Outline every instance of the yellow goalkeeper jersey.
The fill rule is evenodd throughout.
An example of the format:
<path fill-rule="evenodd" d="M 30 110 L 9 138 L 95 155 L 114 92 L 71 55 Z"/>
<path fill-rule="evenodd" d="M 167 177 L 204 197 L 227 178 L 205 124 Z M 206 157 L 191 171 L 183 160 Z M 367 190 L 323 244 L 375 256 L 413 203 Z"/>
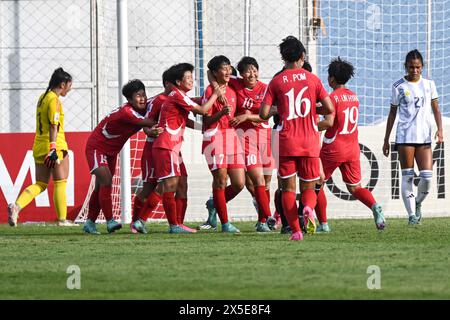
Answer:
<path fill-rule="evenodd" d="M 58 125 L 57 142 L 56 140 L 57 151 L 68 150 L 67 143 L 65 139 L 64 126 L 64 113 L 62 104 L 54 91 L 49 91 L 41 102 L 38 104 L 36 112 L 36 133 L 33 148 L 33 155 L 36 160 L 41 160 L 37 162 L 43 162 L 43 158 L 49 153 L 49 146 L 50 124 Z M 39 101 L 41 100 L 43 95 L 40 95 Z"/>

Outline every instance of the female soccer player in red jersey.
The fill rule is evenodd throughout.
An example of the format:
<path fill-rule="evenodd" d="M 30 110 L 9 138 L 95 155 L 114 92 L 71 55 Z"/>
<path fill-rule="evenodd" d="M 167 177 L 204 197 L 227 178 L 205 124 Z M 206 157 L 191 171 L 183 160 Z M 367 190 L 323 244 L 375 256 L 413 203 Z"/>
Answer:
<path fill-rule="evenodd" d="M 226 88 L 225 97 L 225 105 L 216 100 L 210 111 L 203 118 L 203 139 L 202 152 L 205 157 L 212 175 L 213 175 L 213 202 L 222 224 L 222 232 L 237 233 L 241 232 L 228 221 L 227 202 L 234 198 L 243 188 L 245 183 L 244 164 L 243 151 L 235 131 L 230 122 L 233 118 L 236 111 L 236 106 L 237 100 L 236 93 L 228 84 L 230 80 L 231 70 L 230 62 L 228 58 L 222 55 L 213 57 L 208 63 L 208 68 L 212 73 L 219 86 L 223 86 Z M 209 85 L 203 96 L 204 100 L 208 99 L 211 95 L 213 91 L 213 86 Z M 227 187 L 228 175 L 230 178 L 231 185 Z"/>
<path fill-rule="evenodd" d="M 314 188 L 317 181 L 320 177 L 320 162 L 319 158 L 320 146 L 320 137 L 317 127 L 317 113 L 328 114 L 335 111 L 331 101 L 319 78 L 306 70 L 302 69 L 306 51 L 302 43 L 296 37 L 288 36 L 280 45 L 280 52 L 285 64 L 285 69 L 273 78 L 269 84 L 259 114 L 262 119 L 267 120 L 270 116 L 270 107 L 275 104 L 281 121 L 281 128 L 279 134 L 279 155 L 278 174 L 282 179 L 282 199 L 283 209 L 292 231 L 291 240 L 303 240 L 298 218 L 296 199 L 296 179 L 294 175 L 298 174 L 300 181 L 301 201 L 304 206 L 303 213 L 305 219 L 309 220 L 314 219 L 312 210 L 316 205 L 317 198 Z M 316 110 L 316 104 L 319 100 L 323 106 Z"/>
<path fill-rule="evenodd" d="M 107 230 L 110 234 L 123 226 L 113 219 L 111 191 L 112 191 L 112 180 L 115 171 L 117 156 L 125 143 L 129 138 L 144 127 L 153 127 L 156 123 L 153 119 L 145 118 L 147 110 L 147 98 L 144 84 L 138 79 L 130 81 L 122 87 L 122 94 L 127 98 L 128 102 L 114 110 L 101 121 L 94 130 L 88 139 L 86 146 L 86 156 L 91 173 L 96 176 L 95 183 L 95 187 L 90 197 L 88 209 L 88 216 L 83 228 L 86 233 L 95 234 L 99 234 L 96 228 L 95 223 L 100 211 L 102 211 L 107 221 Z M 156 136 L 163 130 L 155 127 L 152 133 Z"/>
<path fill-rule="evenodd" d="M 355 93 L 348 89 L 345 85 L 354 74 L 354 69 L 352 65 L 346 61 L 342 60 L 339 57 L 331 61 L 328 68 L 328 82 L 333 91 L 330 96 L 332 102 L 335 110 L 332 114 L 326 115 L 324 120 L 320 121 L 318 125 L 319 130 L 326 130 L 320 154 L 324 172 L 324 181 L 328 181 L 335 169 L 339 168 L 342 174 L 343 180 L 346 185 L 349 192 L 356 198 L 368 207 L 372 211 L 377 229 L 382 230 L 385 228 L 385 221 L 381 206 L 377 203 L 369 190 L 361 187 L 360 149 L 358 139 L 358 134 L 357 125 L 359 109 L 359 102 Z M 315 210 L 319 220 L 321 223 L 317 231 L 321 231 L 328 232 L 329 228 L 326 222 L 326 211 L 327 203 L 323 188 L 319 190 L 317 203 Z"/>
<path fill-rule="evenodd" d="M 189 112 L 196 114 L 206 114 L 215 102 L 217 98 L 221 93 L 222 88 L 216 88 L 207 101 L 205 100 L 203 105 L 199 105 L 186 95 L 193 87 L 193 65 L 186 63 L 181 63 L 171 67 L 170 76 L 173 87 L 167 99 L 162 106 L 159 119 L 159 126 L 164 128 L 164 130 L 153 143 L 152 156 L 155 169 L 155 177 L 162 183 L 163 195 L 162 197 L 163 205 L 169 224 L 169 233 L 190 233 L 194 232 L 180 224 L 181 220 L 177 212 L 181 210 L 186 211 L 187 202 L 180 207 L 177 203 L 174 193 L 177 191 L 180 181 L 180 177 L 187 175 L 180 151 L 183 140 L 183 135 L 188 119 Z"/>

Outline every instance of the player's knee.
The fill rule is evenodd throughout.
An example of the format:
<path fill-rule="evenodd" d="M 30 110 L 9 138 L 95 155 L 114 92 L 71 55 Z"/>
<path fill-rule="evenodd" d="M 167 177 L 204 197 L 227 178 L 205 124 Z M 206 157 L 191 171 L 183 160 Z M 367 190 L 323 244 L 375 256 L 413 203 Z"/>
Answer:
<path fill-rule="evenodd" d="M 47 188 L 48 187 L 48 183 L 47 183 L 40 181 L 36 181 L 36 185 L 40 188 L 40 193 L 44 192 Z"/>

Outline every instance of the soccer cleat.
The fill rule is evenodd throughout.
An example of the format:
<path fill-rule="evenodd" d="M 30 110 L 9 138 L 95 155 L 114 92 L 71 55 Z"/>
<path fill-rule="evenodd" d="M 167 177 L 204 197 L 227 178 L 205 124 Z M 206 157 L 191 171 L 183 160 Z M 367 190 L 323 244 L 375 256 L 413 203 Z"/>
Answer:
<path fill-rule="evenodd" d="M 217 227 L 213 227 L 209 222 L 210 221 L 207 221 L 201 225 L 196 228 L 199 230 L 208 230 L 210 229 L 217 230 Z"/>
<path fill-rule="evenodd" d="M 215 208 L 213 199 L 211 196 L 208 201 L 205 204 L 208 211 L 208 218 L 206 222 L 196 228 L 199 230 L 207 230 L 212 229 L 217 230 L 217 212 Z"/>
<path fill-rule="evenodd" d="M 379 230 L 384 230 L 386 222 L 383 214 L 381 206 L 379 204 L 375 204 L 372 206 L 372 210 L 376 227 Z"/>
<path fill-rule="evenodd" d="M 57 222 L 57 226 L 64 227 L 78 227 L 79 225 L 71 221 L 67 220 L 58 220 Z"/>
<path fill-rule="evenodd" d="M 273 217 L 269 217 L 266 222 L 268 227 L 269 227 L 270 230 L 276 230 L 277 228 L 277 222 L 275 218 Z"/>
<path fill-rule="evenodd" d="M 295 241 L 299 241 L 303 240 L 303 233 L 300 231 L 293 233 L 290 238 L 289 240 Z"/>
<path fill-rule="evenodd" d="M 108 233 L 112 233 L 122 228 L 122 224 L 121 224 L 117 222 L 113 219 L 107 221 L 107 229 Z"/>
<path fill-rule="evenodd" d="M 268 225 L 267 223 L 259 222 L 257 222 L 256 227 L 256 232 L 271 232 L 271 230 Z"/>
<path fill-rule="evenodd" d="M 132 234 L 135 234 L 140 233 L 138 231 L 134 226 L 134 222 L 133 222 L 131 223 L 130 224 L 130 229 Z"/>
<path fill-rule="evenodd" d="M 12 203 L 8 205 L 8 221 L 9 225 L 13 227 L 17 227 L 18 214 L 20 209 L 19 208 L 15 203 Z"/>
<path fill-rule="evenodd" d="M 314 217 L 313 211 L 310 207 L 306 206 L 305 206 L 303 210 L 304 226 L 305 224 L 307 233 L 309 233 L 314 234 L 316 231 L 316 225 Z"/>
<path fill-rule="evenodd" d="M 287 226 L 282 226 L 280 232 L 280 234 L 291 234 L 292 232 L 290 227 L 289 225 Z"/>
<path fill-rule="evenodd" d="M 326 233 L 331 232 L 331 229 L 327 223 L 321 223 L 317 226 L 316 231 L 316 233 Z"/>
<path fill-rule="evenodd" d="M 144 234 L 146 234 L 149 232 L 146 229 L 145 223 L 140 219 L 137 220 L 131 224 L 132 228 L 132 233 L 134 228 L 138 233 Z"/>
<path fill-rule="evenodd" d="M 169 233 L 172 234 L 188 234 L 195 233 L 190 231 L 189 231 L 185 229 L 180 225 L 170 225 L 169 229 Z"/>
<path fill-rule="evenodd" d="M 91 234 L 100 235 L 100 231 L 99 233 L 96 228 L 96 224 L 92 221 L 89 219 L 88 218 L 84 224 L 83 229 L 83 231 L 86 233 Z"/>
<path fill-rule="evenodd" d="M 412 216 L 409 216 L 408 220 L 408 224 L 411 225 L 415 225 L 419 224 L 419 222 L 416 216 L 414 215 L 410 215 Z"/>
<path fill-rule="evenodd" d="M 420 224 L 422 220 L 421 203 L 417 203 L 416 201 L 416 206 L 415 215 L 417 219 L 418 223 L 419 224 Z"/>
<path fill-rule="evenodd" d="M 238 229 L 233 225 L 229 222 L 222 224 L 222 229 L 221 231 L 225 233 L 240 233 L 240 230 Z"/>
<path fill-rule="evenodd" d="M 190 232 L 191 233 L 195 233 L 198 231 L 194 229 L 187 226 L 183 224 L 179 225 L 185 230 Z"/>

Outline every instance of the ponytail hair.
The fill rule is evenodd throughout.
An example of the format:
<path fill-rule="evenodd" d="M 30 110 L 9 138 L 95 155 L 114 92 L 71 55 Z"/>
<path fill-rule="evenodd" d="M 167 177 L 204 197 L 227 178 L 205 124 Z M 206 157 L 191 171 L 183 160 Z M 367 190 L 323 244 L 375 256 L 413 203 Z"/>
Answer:
<path fill-rule="evenodd" d="M 68 72 L 64 71 L 62 67 L 55 69 L 54 71 L 49 82 L 49 84 L 44 94 L 40 100 L 39 99 L 38 106 L 39 106 L 44 99 L 48 92 L 53 89 L 59 87 L 61 83 L 65 83 L 70 82 L 72 81 L 72 77 Z"/>

